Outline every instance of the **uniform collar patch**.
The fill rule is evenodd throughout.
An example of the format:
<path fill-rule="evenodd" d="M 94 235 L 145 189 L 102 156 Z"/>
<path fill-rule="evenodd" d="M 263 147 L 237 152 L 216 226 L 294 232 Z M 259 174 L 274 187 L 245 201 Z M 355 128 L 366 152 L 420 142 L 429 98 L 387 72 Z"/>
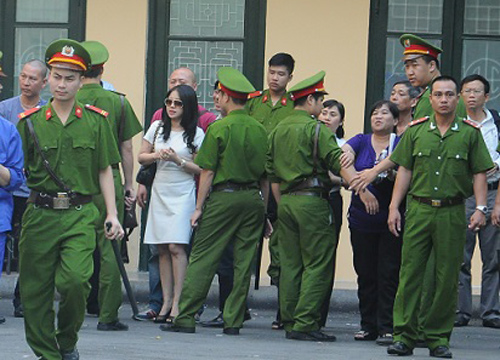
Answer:
<path fill-rule="evenodd" d="M 77 105 L 75 107 L 75 115 L 78 117 L 76 118 L 81 118 L 82 116 L 82 108 Z"/>
<path fill-rule="evenodd" d="M 46 120 L 48 121 L 52 116 L 52 111 L 50 107 L 48 107 L 45 114 L 46 116 Z"/>

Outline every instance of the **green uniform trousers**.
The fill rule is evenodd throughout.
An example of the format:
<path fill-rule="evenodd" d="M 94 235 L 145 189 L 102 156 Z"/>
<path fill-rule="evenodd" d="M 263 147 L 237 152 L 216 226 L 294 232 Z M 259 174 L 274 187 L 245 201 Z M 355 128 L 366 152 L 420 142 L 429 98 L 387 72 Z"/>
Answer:
<path fill-rule="evenodd" d="M 99 211 L 99 219 L 96 226 L 96 239 L 100 257 L 99 286 L 98 298 L 99 308 L 99 322 L 104 323 L 110 323 L 118 320 L 118 310 L 122 303 L 122 296 L 121 277 L 119 269 L 113 249 L 111 241 L 105 237 L 104 224 L 107 214 L 104 199 L 102 195 L 95 195 L 93 201 Z M 113 169 L 113 173 L 115 189 L 116 205 L 118 213 L 118 219 L 122 222 L 124 209 L 123 187 L 118 169 Z M 120 241 L 118 243 L 120 249 Z"/>
<path fill-rule="evenodd" d="M 283 195 L 278 206 L 279 248 L 281 267 L 279 292 L 281 319 L 287 332 L 292 330 L 304 332 L 314 331 L 320 329 L 321 307 L 326 297 L 329 293 L 330 281 L 333 272 L 332 265 L 337 242 L 331 210 L 327 200 L 312 196 L 298 195 Z"/>
<path fill-rule="evenodd" d="M 458 276 L 462 260 L 466 234 L 465 206 L 461 205 L 439 208 L 433 207 L 410 200 L 406 217 L 405 236 L 403 244 L 399 286 L 394 305 L 394 341 L 401 341 L 411 348 L 415 346 L 418 336 L 418 320 L 420 301 L 422 295 L 425 267 L 433 249 L 435 254 L 435 292 L 430 306 L 427 310 L 427 315 L 423 328 L 424 339 L 431 350 L 441 345 L 449 346 L 449 340 L 453 328 L 457 297 Z"/>
<path fill-rule="evenodd" d="M 20 267 L 20 289 L 23 306 L 26 337 L 28 343 L 36 355 L 48 360 L 61 360 L 60 350 L 72 350 L 76 345 L 78 338 L 78 332 L 84 320 L 86 301 L 90 288 L 88 281 L 93 271 L 92 254 L 95 248 L 95 229 L 98 212 L 94 204 L 90 203 L 77 208 L 63 210 L 41 209 L 29 203 L 23 218 L 23 226 L 19 245 Z M 54 323 L 55 319 L 54 303 L 55 289 L 60 295 L 59 310 L 57 316 L 57 331 Z"/>
<path fill-rule="evenodd" d="M 258 190 L 243 190 L 232 192 L 212 192 L 207 200 L 195 237 L 184 284 L 179 303 L 179 314 L 175 321 L 175 325 L 186 327 L 195 327 L 194 316 L 203 304 L 211 285 L 212 281 L 225 248 L 230 241 L 234 241 L 234 273 L 233 288 L 225 303 L 223 311 L 224 327 L 238 328 L 242 327 L 251 275 L 251 266 L 256 253 L 257 246 L 262 234 L 265 208 L 264 203 Z"/>
<path fill-rule="evenodd" d="M 277 228 L 278 226 L 276 221 L 273 225 L 273 232 L 269 240 L 268 246 L 270 255 L 270 263 L 268 268 L 267 273 L 271 279 L 271 284 L 278 286 L 279 285 L 280 267 L 279 255 L 278 234 Z"/>

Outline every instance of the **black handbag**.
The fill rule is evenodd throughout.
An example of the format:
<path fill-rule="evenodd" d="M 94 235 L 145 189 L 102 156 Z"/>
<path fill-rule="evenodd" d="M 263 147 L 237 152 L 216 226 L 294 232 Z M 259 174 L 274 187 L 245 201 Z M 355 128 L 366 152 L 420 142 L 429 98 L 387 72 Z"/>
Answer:
<path fill-rule="evenodd" d="M 151 186 L 153 182 L 156 173 L 157 167 L 157 163 L 155 160 L 152 164 L 146 165 L 142 165 L 137 174 L 136 179 L 137 183 L 144 185 L 147 187 Z M 155 144 L 158 134 L 161 125 L 159 125 L 156 130 L 154 135 L 153 144 L 153 153 L 155 150 Z"/>

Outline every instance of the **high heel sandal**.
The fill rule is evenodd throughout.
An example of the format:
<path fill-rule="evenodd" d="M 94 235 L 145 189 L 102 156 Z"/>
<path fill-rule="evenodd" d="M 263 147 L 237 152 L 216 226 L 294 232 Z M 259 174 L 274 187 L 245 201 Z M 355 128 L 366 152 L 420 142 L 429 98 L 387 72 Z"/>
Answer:
<path fill-rule="evenodd" d="M 153 321 L 155 322 L 153 323 L 159 323 L 164 324 L 162 323 L 167 323 L 167 321 L 170 317 L 170 314 L 171 310 L 170 310 L 164 315 L 160 315 L 160 314 L 155 317 Z"/>
<path fill-rule="evenodd" d="M 175 320 L 175 316 L 168 316 L 165 321 L 165 323 L 169 324 L 173 324 Z"/>

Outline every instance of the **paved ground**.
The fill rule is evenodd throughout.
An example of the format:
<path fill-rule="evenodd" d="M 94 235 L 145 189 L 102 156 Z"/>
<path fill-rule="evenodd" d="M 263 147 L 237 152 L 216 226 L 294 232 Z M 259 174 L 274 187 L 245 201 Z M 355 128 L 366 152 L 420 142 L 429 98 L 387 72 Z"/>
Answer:
<path fill-rule="evenodd" d="M 138 322 L 130 319 L 131 311 L 128 305 L 124 305 L 121 310 L 121 318 L 131 327 L 128 332 L 105 333 L 96 330 L 97 318 L 88 316 L 80 333 L 80 340 L 78 345 L 82 359 L 102 360 L 143 359 L 176 359 L 189 360 L 202 359 L 206 360 L 217 359 L 299 360 L 310 359 L 389 359 L 384 347 L 377 346 L 374 342 L 355 342 L 351 336 L 358 328 L 359 315 L 354 311 L 335 311 L 330 314 L 327 331 L 336 334 L 338 338 L 337 343 L 314 343 L 285 340 L 283 331 L 274 331 L 269 328 L 274 315 L 271 309 L 252 309 L 252 320 L 246 323 L 239 337 L 223 335 L 220 329 L 197 328 L 197 334 L 174 334 L 161 332 L 156 324 L 149 322 Z M 500 330 L 483 328 L 476 319 L 473 324 L 455 331 L 452 341 L 452 348 L 455 359 L 500 359 Z M 11 299 L 3 298 L 0 302 L 0 314 L 6 315 L 7 321 L 0 326 L 0 360 L 36 359 L 24 340 L 23 320 L 12 317 Z M 421 359 L 428 358 L 428 349 L 415 349 L 415 355 L 410 359 Z M 202 317 L 206 319 L 216 315 L 216 309 L 210 306 Z"/>

